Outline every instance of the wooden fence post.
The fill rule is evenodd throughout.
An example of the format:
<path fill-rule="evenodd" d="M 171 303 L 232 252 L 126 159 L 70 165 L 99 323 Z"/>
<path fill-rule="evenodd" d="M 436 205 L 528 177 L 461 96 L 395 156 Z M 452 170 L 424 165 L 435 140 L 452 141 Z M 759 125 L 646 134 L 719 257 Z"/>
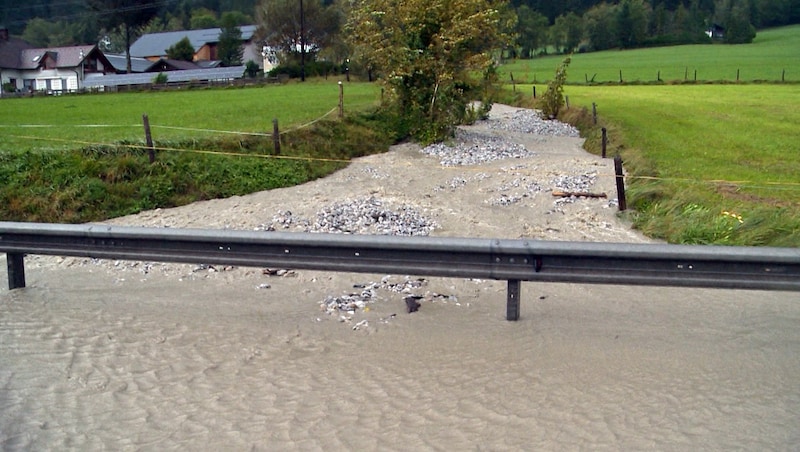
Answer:
<path fill-rule="evenodd" d="M 601 144 L 602 154 L 602 158 L 606 158 L 607 146 L 607 129 L 604 127 L 601 128 L 602 136 Z"/>
<path fill-rule="evenodd" d="M 627 207 L 626 204 L 625 188 L 624 184 L 623 165 L 622 159 L 618 154 L 614 159 L 615 172 L 616 178 L 616 185 L 618 197 L 618 211 L 625 211 Z"/>
<path fill-rule="evenodd" d="M 344 113 L 343 110 L 343 84 L 340 80 L 338 84 L 339 88 L 339 97 L 338 114 L 339 118 L 343 118 Z"/>
<path fill-rule="evenodd" d="M 142 116 L 144 128 L 146 143 L 148 148 L 149 160 L 151 164 L 155 162 L 155 152 L 152 139 L 151 132 L 148 115 L 146 113 Z"/>
<path fill-rule="evenodd" d="M 278 119 L 276 117 L 273 121 L 273 135 L 272 133 L 273 139 L 274 149 L 275 155 L 280 155 L 281 150 L 280 147 L 280 136 L 278 123 Z"/>
<path fill-rule="evenodd" d="M 533 94 L 533 98 L 536 99 L 537 95 L 536 94 L 536 87 L 537 86 L 533 85 L 532 90 Z"/>

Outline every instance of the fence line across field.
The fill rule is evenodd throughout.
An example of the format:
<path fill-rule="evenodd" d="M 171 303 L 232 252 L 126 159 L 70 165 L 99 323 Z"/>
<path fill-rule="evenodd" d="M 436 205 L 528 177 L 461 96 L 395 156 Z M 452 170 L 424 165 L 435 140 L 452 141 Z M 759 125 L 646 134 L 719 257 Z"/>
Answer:
<path fill-rule="evenodd" d="M 0 222 L 0 251 L 7 254 L 9 290 L 25 287 L 24 255 L 32 254 L 130 260 L 315 270 L 338 272 L 381 273 L 506 280 L 508 285 L 506 319 L 519 319 L 521 281 L 542 282 L 800 291 L 800 248 L 745 247 L 540 241 L 536 240 L 367 235 L 128 227 L 101 225 L 82 225 Z"/>

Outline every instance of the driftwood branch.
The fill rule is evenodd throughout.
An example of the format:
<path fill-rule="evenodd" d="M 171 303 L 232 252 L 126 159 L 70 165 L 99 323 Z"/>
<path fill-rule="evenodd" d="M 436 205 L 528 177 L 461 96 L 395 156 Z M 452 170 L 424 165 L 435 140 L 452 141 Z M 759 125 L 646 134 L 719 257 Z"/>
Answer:
<path fill-rule="evenodd" d="M 553 191 L 552 195 L 556 197 L 579 197 L 600 198 L 607 198 L 607 195 L 604 193 L 577 192 Z"/>

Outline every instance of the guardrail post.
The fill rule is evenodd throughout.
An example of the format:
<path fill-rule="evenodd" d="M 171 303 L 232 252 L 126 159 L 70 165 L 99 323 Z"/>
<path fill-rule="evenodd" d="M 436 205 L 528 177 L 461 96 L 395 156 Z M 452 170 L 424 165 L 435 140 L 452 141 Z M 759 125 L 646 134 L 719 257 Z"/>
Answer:
<path fill-rule="evenodd" d="M 521 284 L 520 280 L 508 280 L 507 305 L 507 310 L 506 319 L 509 321 L 518 321 L 520 314 L 520 298 Z"/>
<path fill-rule="evenodd" d="M 25 287 L 24 256 L 24 253 L 7 253 L 8 282 L 9 290 Z"/>

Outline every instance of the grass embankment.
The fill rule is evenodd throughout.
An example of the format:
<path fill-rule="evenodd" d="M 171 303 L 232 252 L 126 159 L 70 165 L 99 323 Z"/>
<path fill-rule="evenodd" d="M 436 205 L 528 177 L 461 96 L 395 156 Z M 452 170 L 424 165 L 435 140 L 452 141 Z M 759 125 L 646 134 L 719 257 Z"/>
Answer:
<path fill-rule="evenodd" d="M 570 96 L 572 109 L 564 114 L 565 119 L 580 123 L 587 138 L 586 149 L 600 153 L 600 126 L 606 126 L 610 141 L 608 155 L 621 151 L 629 174 L 628 201 L 636 211 L 633 215 L 634 225 L 648 235 L 675 243 L 749 245 L 800 246 L 800 149 L 796 125 L 800 123 L 800 89 L 792 85 L 684 85 L 680 86 L 610 86 L 594 87 L 568 86 L 564 93 Z M 591 125 L 591 105 L 597 103 L 600 122 L 598 126 Z"/>
<path fill-rule="evenodd" d="M 348 113 L 345 120 L 327 119 L 308 127 L 296 128 L 322 116 L 338 104 L 338 89 L 335 84 L 318 85 L 308 84 L 262 88 L 182 92 L 136 93 L 3 100 L 2 123 L 6 132 L 21 124 L 38 124 L 51 126 L 25 129 L 39 139 L 21 138 L 15 133 L 3 133 L 0 154 L 0 221 L 80 222 L 97 221 L 159 207 L 177 206 L 200 200 L 246 194 L 256 191 L 299 184 L 328 174 L 345 166 L 350 158 L 386 150 L 395 136 L 383 126 L 384 121 L 364 113 L 365 108 L 376 105 L 376 89 L 371 85 L 346 85 L 345 108 Z M 150 164 L 141 125 L 135 133 L 123 127 L 76 127 L 84 125 L 119 125 L 140 120 L 142 111 L 148 111 L 158 149 L 154 163 Z M 273 117 L 281 118 L 281 155 L 275 153 L 272 138 L 268 136 L 194 131 L 187 128 L 247 132 L 271 132 Z M 159 130 L 155 124 L 182 128 Z"/>
<path fill-rule="evenodd" d="M 738 71 L 739 81 L 800 82 L 800 59 L 797 54 L 800 44 L 800 24 L 759 31 L 753 43 L 745 45 L 706 44 L 627 50 L 619 50 L 574 54 L 568 72 L 568 84 L 604 83 L 619 83 L 621 71 L 623 83 L 672 83 L 699 82 L 735 82 Z M 508 81 L 512 75 L 517 83 L 543 83 L 551 80 L 559 63 L 565 58 L 562 54 L 526 60 L 519 60 L 501 67 L 502 78 Z"/>

